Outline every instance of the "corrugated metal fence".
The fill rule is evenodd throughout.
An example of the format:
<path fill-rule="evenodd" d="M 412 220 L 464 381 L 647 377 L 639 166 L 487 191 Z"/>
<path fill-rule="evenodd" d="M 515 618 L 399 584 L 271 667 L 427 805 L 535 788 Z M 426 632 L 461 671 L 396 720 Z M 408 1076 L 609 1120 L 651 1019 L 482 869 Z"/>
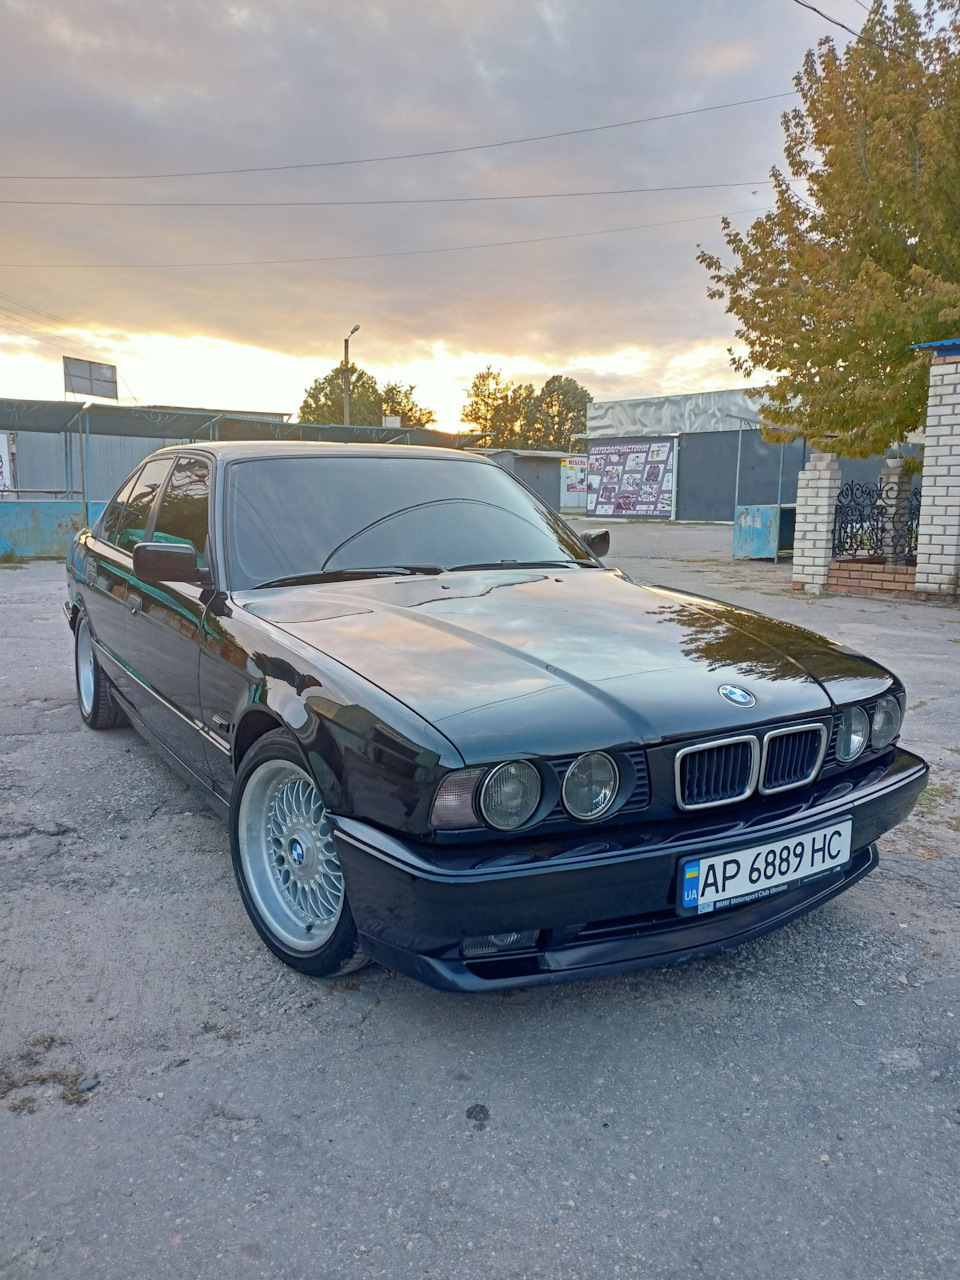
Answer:
<path fill-rule="evenodd" d="M 19 490 L 81 492 L 80 456 L 80 440 L 76 434 L 48 433 L 21 431 L 14 433 L 16 482 Z M 180 442 L 173 438 L 91 435 L 89 439 L 87 487 L 88 498 L 92 501 L 107 501 L 143 458 L 159 448 Z"/>

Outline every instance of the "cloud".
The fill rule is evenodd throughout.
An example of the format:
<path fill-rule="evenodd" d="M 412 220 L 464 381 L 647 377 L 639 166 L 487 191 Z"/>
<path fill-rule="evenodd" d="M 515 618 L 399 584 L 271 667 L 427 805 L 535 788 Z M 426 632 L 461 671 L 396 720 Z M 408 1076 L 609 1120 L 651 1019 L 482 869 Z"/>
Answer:
<path fill-rule="evenodd" d="M 5 173 L 147 173 L 288 164 L 454 147 L 658 114 L 783 91 L 821 28 L 796 6 L 690 0 L 680 8 L 646 0 L 543 0 L 467 6 L 453 0 L 355 0 L 349 7 L 320 0 L 137 4 L 116 0 L 9 0 L 2 6 L 6 63 L 0 87 Z M 81 330 L 229 344 L 326 369 L 338 359 L 343 333 L 360 321 L 355 357 L 371 367 L 461 378 L 465 362 L 484 352 L 506 368 L 517 360 L 546 373 L 580 368 L 594 391 L 724 376 L 722 351 L 732 329 L 720 306 L 707 300 L 696 244 L 719 245 L 718 214 L 763 206 L 766 189 L 741 188 L 562 200 L 337 208 L 91 208 L 4 206 L 0 228 L 4 263 L 91 263 L 93 270 L 7 266 L 0 271 L 0 290 Z M 149 200 L 411 199 L 759 180 L 780 157 L 779 113 L 787 100 L 532 144 L 381 164 L 166 180 L 0 183 L 6 198 Z M 351 260 L 255 267 L 184 266 L 154 270 L 113 264 L 210 263 L 279 258 L 346 258 Z M 460 246 L 561 236 L 579 237 L 456 252 Z M 660 226 L 584 237 L 582 233 L 647 223 Z M 378 256 L 423 249 L 452 251 L 416 256 Z"/>

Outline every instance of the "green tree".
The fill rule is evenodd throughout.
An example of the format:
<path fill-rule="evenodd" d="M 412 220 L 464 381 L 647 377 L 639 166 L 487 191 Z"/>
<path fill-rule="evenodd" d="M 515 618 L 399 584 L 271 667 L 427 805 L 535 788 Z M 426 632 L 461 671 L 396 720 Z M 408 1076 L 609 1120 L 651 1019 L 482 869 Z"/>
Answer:
<path fill-rule="evenodd" d="M 490 365 L 475 375 L 467 393 L 467 398 L 460 420 L 481 436 L 486 436 L 492 432 L 495 413 L 506 392 L 507 385 L 504 381 L 500 371 L 494 371 Z"/>
<path fill-rule="evenodd" d="M 381 407 L 383 416 L 400 417 L 402 427 L 406 429 L 418 427 L 426 427 L 436 422 L 436 417 L 432 410 L 421 406 L 413 399 L 414 385 L 405 386 L 395 382 L 388 382 L 383 388 L 381 394 Z"/>
<path fill-rule="evenodd" d="M 474 428 L 485 446 L 497 448 L 526 448 L 525 435 L 533 410 L 533 404 L 536 397 L 533 386 L 529 384 L 516 384 L 503 378 L 502 373 L 487 366 L 484 370 L 476 374 L 469 389 L 461 420 Z"/>
<path fill-rule="evenodd" d="M 559 375 L 552 376 L 538 395 L 532 384 L 516 384 L 503 378 L 502 373 L 488 366 L 472 380 L 461 420 L 475 427 L 484 444 L 490 447 L 569 451 L 572 434 L 586 432 L 586 405 L 593 400 L 591 394 L 573 379 Z"/>
<path fill-rule="evenodd" d="M 299 412 L 299 422 L 318 424 L 343 424 L 343 364 L 341 363 L 306 389 L 305 396 Z M 351 425 L 380 426 L 382 419 L 381 394 L 376 381 L 372 375 L 351 363 L 349 367 L 350 381 L 350 415 Z"/>
<path fill-rule="evenodd" d="M 859 38 L 839 52 L 830 38 L 808 53 L 795 82 L 802 104 L 783 116 L 788 176 L 773 169 L 775 208 L 741 234 L 724 218 L 722 230 L 734 264 L 701 250 L 698 259 L 711 275 L 710 297 L 722 300 L 738 322 L 736 337 L 747 347 L 745 356 L 730 352 L 732 366 L 747 378 L 768 376 L 758 409 L 778 440 L 805 434 L 816 445 L 847 456 L 870 456 L 902 440 L 924 422 L 928 358 L 910 345 L 953 335 L 960 329 L 960 0 L 928 0 L 921 15 L 905 0 L 874 0 Z"/>
<path fill-rule="evenodd" d="M 567 452 L 585 450 L 585 442 L 573 441 L 574 434 L 584 435 L 586 431 L 586 408 L 593 399 L 591 393 L 573 378 L 555 375 L 548 379 L 536 400 L 532 417 L 528 422 L 526 433 L 529 442 L 526 447 Z"/>

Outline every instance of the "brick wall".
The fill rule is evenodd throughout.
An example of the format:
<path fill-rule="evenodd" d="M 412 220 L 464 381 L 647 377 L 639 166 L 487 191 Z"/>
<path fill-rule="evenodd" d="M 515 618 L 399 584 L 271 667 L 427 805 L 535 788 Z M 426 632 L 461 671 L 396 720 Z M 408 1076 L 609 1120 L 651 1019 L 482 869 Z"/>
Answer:
<path fill-rule="evenodd" d="M 829 567 L 826 587 L 827 591 L 841 594 L 862 596 L 883 595 L 899 598 L 914 598 L 916 567 L 911 565 L 864 561 L 845 560 L 832 562 Z"/>
<path fill-rule="evenodd" d="M 950 596 L 957 593 L 960 570 L 960 350 L 941 349 L 931 364 L 924 449 L 923 488 L 918 538 L 916 589 L 918 593 Z"/>

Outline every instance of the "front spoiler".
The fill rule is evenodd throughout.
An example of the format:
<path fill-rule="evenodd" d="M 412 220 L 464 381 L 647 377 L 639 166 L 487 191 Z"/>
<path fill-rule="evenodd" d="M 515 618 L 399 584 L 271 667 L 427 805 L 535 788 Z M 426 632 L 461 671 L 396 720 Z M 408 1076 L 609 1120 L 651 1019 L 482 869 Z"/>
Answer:
<path fill-rule="evenodd" d="M 479 991 L 558 982 L 698 958 L 758 937 L 802 915 L 853 885 L 877 865 L 876 839 L 906 818 L 927 782 L 928 768 L 922 760 L 898 748 L 885 768 L 860 784 L 789 817 L 734 832 L 698 831 L 655 845 L 617 847 L 601 854 L 569 853 L 534 864 L 485 866 L 451 867 L 428 861 L 418 849 L 365 824 L 341 817 L 334 832 L 349 898 L 365 952 L 372 958 L 438 988 L 454 991 Z M 707 856 L 780 840 L 844 816 L 852 818 L 852 861 L 847 867 L 760 901 L 702 916 L 680 918 L 674 909 L 678 860 L 692 853 Z M 526 950 L 467 960 L 459 953 L 462 939 L 486 934 L 537 931 L 537 945 Z"/>
<path fill-rule="evenodd" d="M 843 874 L 835 873 L 809 886 L 745 906 L 703 917 L 688 917 L 665 926 L 644 928 L 642 923 L 623 922 L 618 932 L 613 924 L 606 938 L 568 943 L 557 948 L 468 963 L 458 955 L 437 957 L 417 954 L 378 939 L 361 934 L 364 951 L 377 962 L 440 989 L 457 992 L 477 992 L 595 978 L 650 967 L 660 967 L 710 956 L 727 948 L 756 939 L 818 907 L 856 883 L 880 864 L 876 844 L 856 854 Z"/>

